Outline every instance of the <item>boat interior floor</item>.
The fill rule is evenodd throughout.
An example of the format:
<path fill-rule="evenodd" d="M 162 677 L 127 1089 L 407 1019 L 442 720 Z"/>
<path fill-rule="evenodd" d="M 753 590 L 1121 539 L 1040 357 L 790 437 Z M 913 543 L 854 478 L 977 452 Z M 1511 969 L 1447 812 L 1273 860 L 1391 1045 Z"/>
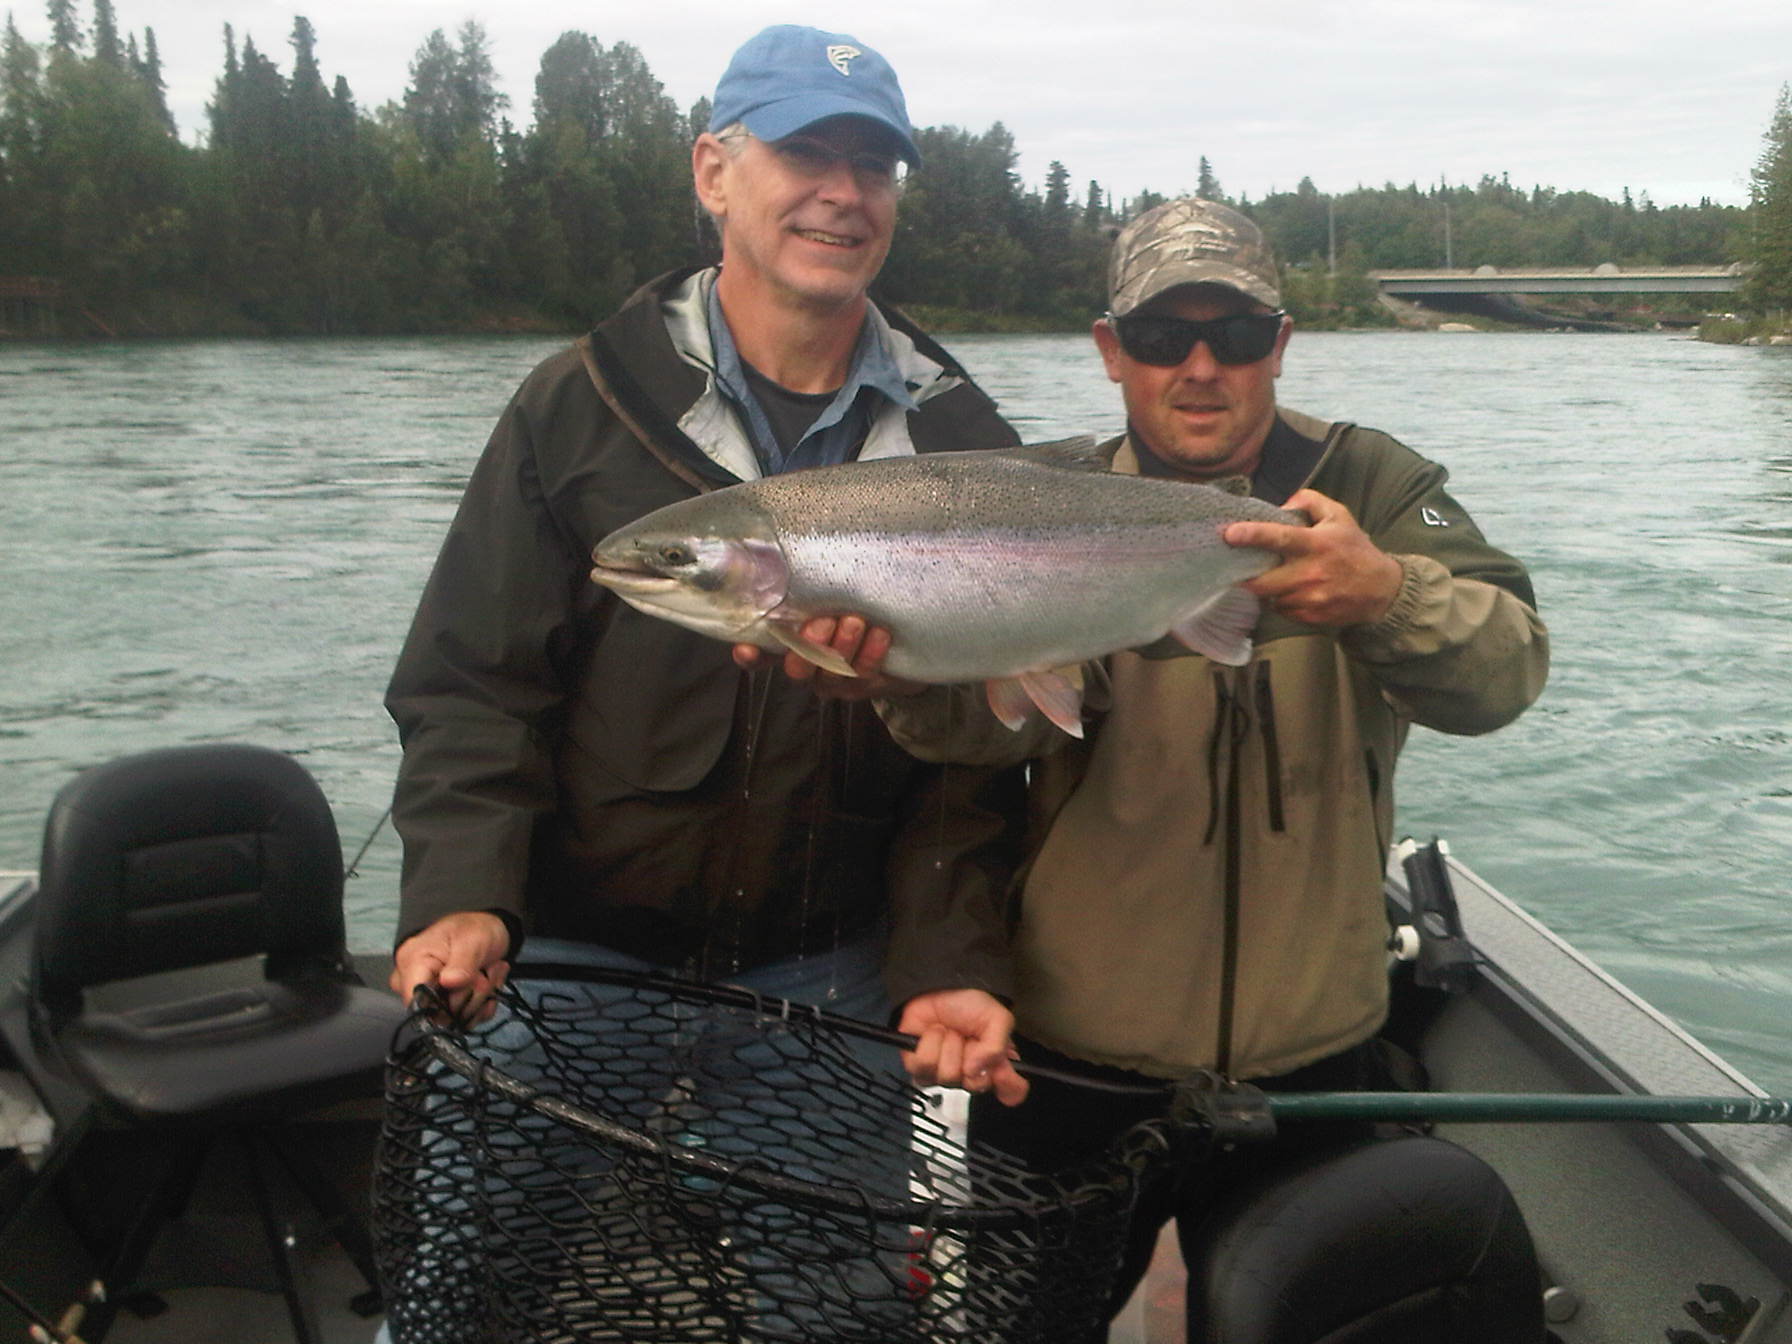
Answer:
<path fill-rule="evenodd" d="M 123 1344 L 284 1344 L 296 1337 L 266 1225 L 258 1211 L 243 1143 L 225 1139 L 207 1147 L 187 1193 L 160 1220 L 134 1283 L 116 1300 L 88 1305 L 78 1323 L 64 1314 L 86 1294 L 94 1275 L 166 1186 L 162 1178 L 181 1153 L 163 1137 L 139 1131 L 89 1129 L 7 1223 L 0 1247 L 8 1282 L 51 1321 L 69 1320 L 79 1338 Z M 377 1300 L 336 1239 L 334 1228 L 300 1191 L 281 1162 L 264 1153 L 261 1168 L 297 1296 L 318 1344 L 369 1344 L 381 1323 Z M 303 1146 L 304 1154 L 331 1175 L 354 1202 L 363 1202 L 377 1129 L 378 1102 L 370 1099 L 283 1127 L 282 1143 Z"/>

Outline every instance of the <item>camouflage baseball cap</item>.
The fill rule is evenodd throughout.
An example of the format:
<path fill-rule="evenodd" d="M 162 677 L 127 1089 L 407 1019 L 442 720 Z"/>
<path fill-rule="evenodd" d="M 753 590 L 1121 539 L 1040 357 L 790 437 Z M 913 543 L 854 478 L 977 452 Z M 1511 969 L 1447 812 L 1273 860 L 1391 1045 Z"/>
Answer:
<path fill-rule="evenodd" d="M 1114 316 L 1124 315 L 1173 288 L 1193 284 L 1213 284 L 1232 288 L 1273 309 L 1282 306 L 1274 255 L 1256 224 L 1222 203 L 1187 197 L 1159 205 L 1131 221 L 1115 239 L 1109 267 L 1109 307 Z"/>

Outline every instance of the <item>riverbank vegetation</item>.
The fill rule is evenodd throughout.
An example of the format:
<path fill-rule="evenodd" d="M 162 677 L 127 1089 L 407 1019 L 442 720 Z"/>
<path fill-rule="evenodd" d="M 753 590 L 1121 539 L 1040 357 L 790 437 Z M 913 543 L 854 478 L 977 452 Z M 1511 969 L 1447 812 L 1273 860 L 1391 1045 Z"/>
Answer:
<path fill-rule="evenodd" d="M 1744 250 L 1750 268 L 1740 299 L 1750 315 L 1739 318 L 1733 315 L 1700 329 L 1702 338 L 1756 344 L 1792 344 L 1792 86 L 1782 85 L 1764 140 L 1763 150 L 1751 177 L 1751 199 Z"/>
<path fill-rule="evenodd" d="M 85 25 L 73 0 L 48 0 L 52 38 L 45 47 L 25 42 L 8 16 L 0 60 L 0 272 L 49 280 L 65 328 L 136 334 L 307 333 L 580 329 L 611 309 L 641 281 L 714 251 L 714 236 L 689 191 L 688 144 L 708 120 L 708 100 L 679 109 L 634 47 L 568 31 L 543 53 L 525 118 L 497 86 L 485 34 L 476 22 L 429 34 L 416 53 L 401 101 L 364 109 L 344 79 L 325 77 L 312 24 L 294 19 L 287 68 L 226 26 L 208 128 L 198 144 L 183 143 L 168 112 L 155 33 L 121 31 L 112 0 L 94 0 Z M 1287 304 L 1307 327 L 1392 324 L 1367 271 L 1434 266 L 1727 264 L 1749 246 L 1750 212 L 1711 203 L 1657 207 L 1645 193 L 1612 199 L 1484 177 L 1477 183 L 1367 187 L 1327 196 L 1308 181 L 1257 200 L 1230 197 L 1206 158 L 1173 190 L 1230 200 L 1261 223 L 1285 263 Z M 1096 180 L 1078 187 L 1069 166 L 1053 162 L 1041 187 L 1021 182 L 1015 138 L 999 121 L 982 131 L 946 126 L 919 131 L 924 166 L 909 178 L 881 292 L 948 329 L 1078 329 L 1103 307 L 1105 254 L 1115 228 L 1165 194 L 1118 201 Z"/>

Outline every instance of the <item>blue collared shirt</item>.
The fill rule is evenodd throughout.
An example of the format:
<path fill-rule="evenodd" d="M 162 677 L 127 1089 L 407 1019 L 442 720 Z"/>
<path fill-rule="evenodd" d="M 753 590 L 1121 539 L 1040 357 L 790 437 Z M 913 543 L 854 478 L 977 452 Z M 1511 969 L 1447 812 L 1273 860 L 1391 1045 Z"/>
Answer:
<path fill-rule="evenodd" d="M 716 286 L 710 286 L 707 315 L 719 387 L 740 412 L 763 472 L 768 475 L 803 467 L 839 464 L 855 453 L 868 427 L 870 413 L 859 395 L 862 389 L 869 388 L 906 412 L 919 406 L 869 316 L 863 324 L 846 380 L 801 439 L 787 454 L 781 449 L 763 407 L 751 389 L 740 356 L 722 310 Z"/>

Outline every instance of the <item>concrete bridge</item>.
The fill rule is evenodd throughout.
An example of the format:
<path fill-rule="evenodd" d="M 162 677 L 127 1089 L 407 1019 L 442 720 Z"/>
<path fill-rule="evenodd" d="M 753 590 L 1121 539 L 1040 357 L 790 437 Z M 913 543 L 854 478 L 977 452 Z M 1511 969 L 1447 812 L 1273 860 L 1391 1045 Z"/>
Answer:
<path fill-rule="evenodd" d="M 90 309 L 80 306 L 66 294 L 58 280 L 46 277 L 24 276 L 0 276 L 0 338 L 21 337 L 39 339 L 53 339 L 63 334 L 62 314 L 67 311 L 77 312 L 96 331 L 108 337 L 117 336 L 114 328 Z"/>
<path fill-rule="evenodd" d="M 1608 262 L 1594 268 L 1478 267 L 1472 269 L 1386 270 L 1368 272 L 1383 293 L 1404 297 L 1467 295 L 1569 293 L 1633 293 L 1728 292 L 1738 288 L 1744 276 L 1743 266 L 1670 266 L 1624 269 Z"/>

